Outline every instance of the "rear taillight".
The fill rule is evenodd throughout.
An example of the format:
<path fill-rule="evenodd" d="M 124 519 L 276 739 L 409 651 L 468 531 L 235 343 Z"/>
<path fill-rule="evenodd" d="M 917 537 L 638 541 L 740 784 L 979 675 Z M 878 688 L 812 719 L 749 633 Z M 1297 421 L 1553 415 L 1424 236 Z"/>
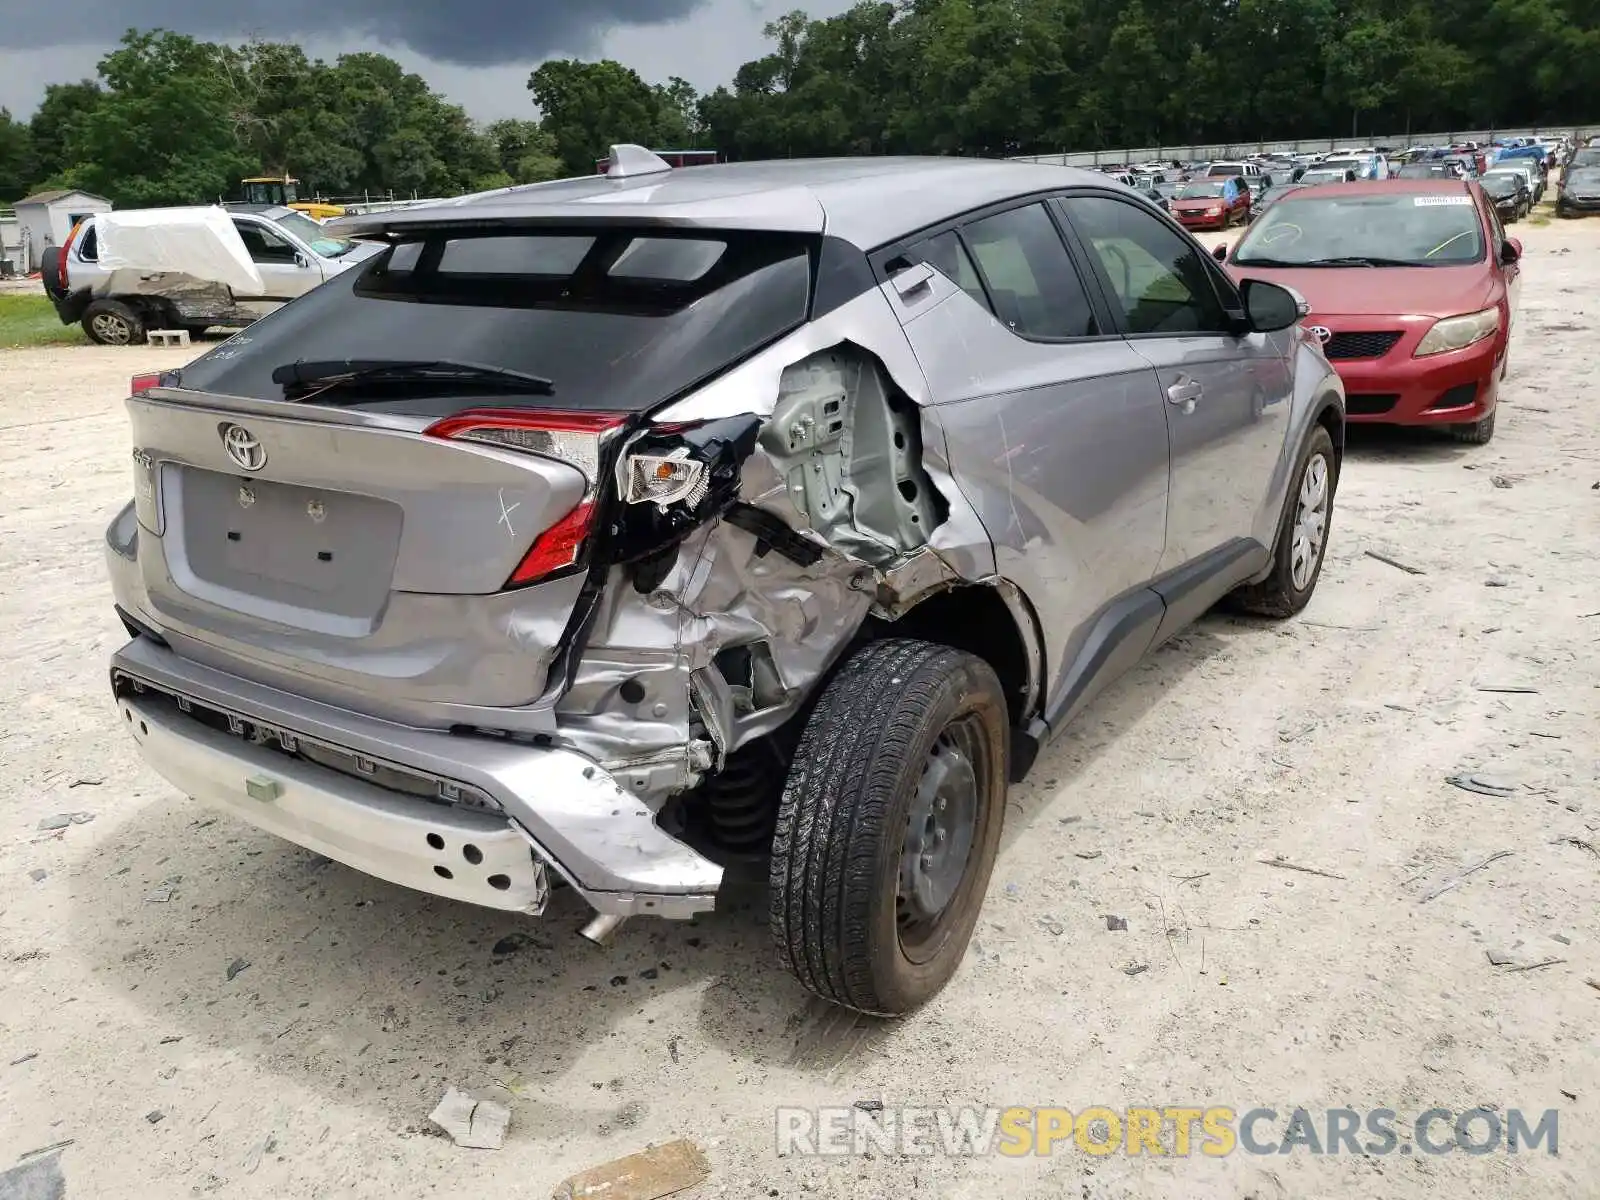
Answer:
<path fill-rule="evenodd" d="M 560 411 L 521 412 L 512 410 L 482 409 L 462 412 L 436 422 L 425 431 L 428 436 L 482 444 L 555 458 L 579 470 L 586 480 L 585 492 L 576 506 L 538 536 L 507 582 L 507 587 L 528 584 L 579 563 L 597 514 L 601 472 L 608 443 L 624 429 L 628 415 L 612 412 Z"/>
<path fill-rule="evenodd" d="M 69 280 L 69 251 L 83 227 L 83 222 L 79 223 L 73 226 L 58 252 L 58 287 L 63 295 L 70 293 Z"/>
<path fill-rule="evenodd" d="M 131 394 L 136 395 L 161 386 L 162 377 L 160 373 L 147 373 L 133 376 L 130 384 Z"/>
<path fill-rule="evenodd" d="M 518 586 L 542 579 L 557 571 L 571 567 L 578 562 L 590 533 L 597 509 L 594 499 L 584 499 L 567 514 L 538 536 L 508 581 L 508 586 Z"/>

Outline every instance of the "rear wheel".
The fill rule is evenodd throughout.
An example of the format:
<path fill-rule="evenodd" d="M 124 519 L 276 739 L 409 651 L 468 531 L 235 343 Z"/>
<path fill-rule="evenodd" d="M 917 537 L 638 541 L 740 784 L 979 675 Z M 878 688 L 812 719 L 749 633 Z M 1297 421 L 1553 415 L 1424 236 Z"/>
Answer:
<path fill-rule="evenodd" d="M 770 927 L 781 959 L 807 989 L 842 1006 L 877 1015 L 898 1015 L 915 1009 L 938 993 L 959 967 L 978 917 L 997 852 L 1006 796 L 1009 716 L 1000 683 L 988 664 L 969 654 L 922 640 L 896 639 L 868 644 L 845 662 L 822 694 L 805 725 L 781 799 L 770 870 Z"/>
<path fill-rule="evenodd" d="M 1450 434 L 1456 441 L 1468 444 L 1483 445 L 1490 442 L 1494 434 L 1496 413 L 1492 411 L 1479 421 L 1450 427 Z"/>
<path fill-rule="evenodd" d="M 1272 617 L 1288 617 L 1302 610 L 1310 600 L 1320 577 L 1337 484 L 1337 469 L 1332 438 L 1320 423 L 1312 429 L 1302 450 L 1280 522 L 1271 574 L 1262 582 L 1237 589 L 1230 597 L 1232 606 L 1247 613 Z"/>
<path fill-rule="evenodd" d="M 91 340 L 104 345 L 131 345 L 143 343 L 146 339 L 144 322 L 135 310 L 118 300 L 94 300 L 86 309 L 81 321 L 82 327 Z"/>

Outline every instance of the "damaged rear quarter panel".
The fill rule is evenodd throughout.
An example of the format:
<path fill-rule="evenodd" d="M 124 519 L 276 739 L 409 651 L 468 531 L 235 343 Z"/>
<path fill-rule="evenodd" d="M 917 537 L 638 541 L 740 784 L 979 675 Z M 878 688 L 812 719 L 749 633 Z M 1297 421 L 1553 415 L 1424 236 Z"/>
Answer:
<path fill-rule="evenodd" d="M 695 784 L 731 750 L 777 729 L 791 717 L 866 622 L 885 577 L 914 579 L 922 586 L 993 578 L 994 556 L 983 526 L 950 475 L 943 433 L 927 401 L 926 384 L 886 295 L 875 288 L 795 332 L 693 395 L 656 413 L 657 426 L 753 414 L 763 421 L 756 449 L 742 466 L 739 499 L 778 518 L 818 548 L 822 557 L 805 566 L 727 519 L 713 520 L 683 540 L 667 573 L 640 592 L 633 567 L 612 567 L 569 687 L 556 709 L 562 738 L 616 772 L 621 783 L 654 807 Z"/>
<path fill-rule="evenodd" d="M 987 532 L 948 471 L 949 456 L 925 378 L 884 289 L 872 289 L 800 329 L 685 399 L 670 405 L 656 414 L 658 422 L 689 422 L 747 413 L 771 419 L 781 397 L 784 372 L 817 353 L 844 347 L 872 356 L 896 388 L 917 407 L 922 436 L 921 467 L 948 508 L 944 521 L 927 541 L 962 580 L 977 581 L 992 577 L 996 566 Z"/>

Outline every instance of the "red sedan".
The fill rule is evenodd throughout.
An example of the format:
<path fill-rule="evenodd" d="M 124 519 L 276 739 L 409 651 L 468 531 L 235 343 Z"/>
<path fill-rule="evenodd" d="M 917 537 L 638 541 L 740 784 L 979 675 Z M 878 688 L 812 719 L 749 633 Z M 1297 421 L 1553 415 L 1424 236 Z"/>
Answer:
<path fill-rule="evenodd" d="M 1474 181 L 1405 179 L 1314 187 L 1286 195 L 1267 210 L 1229 255 L 1223 246 L 1215 252 L 1236 278 L 1256 277 L 1293 288 L 1308 300 L 1312 311 L 1301 323 L 1317 336 L 1347 389 L 1347 417 L 1352 421 L 1445 427 L 1461 440 L 1482 445 L 1493 436 L 1498 387 L 1507 369 L 1509 341 L 1520 290 L 1521 243 L 1507 236 L 1481 187 Z"/>
<path fill-rule="evenodd" d="M 1212 178 L 1195 179 L 1185 184 L 1172 199 L 1170 212 L 1187 229 L 1225 229 L 1236 221 L 1248 223 L 1251 213 L 1251 193 L 1240 177 Z"/>

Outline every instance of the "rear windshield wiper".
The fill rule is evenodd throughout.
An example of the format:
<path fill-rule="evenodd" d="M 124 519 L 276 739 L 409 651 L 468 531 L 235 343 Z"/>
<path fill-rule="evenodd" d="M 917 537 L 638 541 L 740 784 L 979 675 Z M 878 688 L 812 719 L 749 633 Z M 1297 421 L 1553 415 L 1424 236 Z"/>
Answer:
<path fill-rule="evenodd" d="M 422 386 L 461 386 L 547 395 L 554 394 L 554 382 L 545 377 L 510 369 L 450 359 L 419 360 L 370 360 L 299 361 L 280 365 L 272 370 L 271 379 L 284 387 L 285 393 L 315 391 L 355 384 L 386 384 Z"/>

